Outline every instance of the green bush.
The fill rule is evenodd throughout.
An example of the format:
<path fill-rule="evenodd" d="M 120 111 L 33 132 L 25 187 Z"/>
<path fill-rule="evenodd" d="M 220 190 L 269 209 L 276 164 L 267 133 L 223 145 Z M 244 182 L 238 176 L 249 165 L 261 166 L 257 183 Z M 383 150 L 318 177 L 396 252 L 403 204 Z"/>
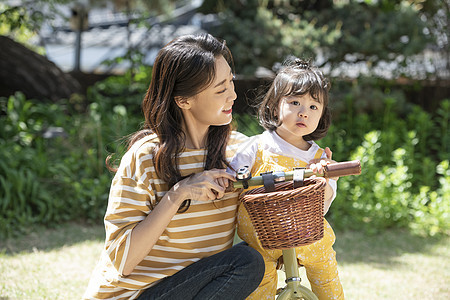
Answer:
<path fill-rule="evenodd" d="M 338 193 L 330 211 L 331 219 L 337 228 L 363 229 L 370 233 L 376 233 L 386 228 L 397 227 L 409 228 L 418 233 L 432 235 L 444 233 L 448 234 L 450 230 L 450 198 L 449 187 L 450 173 L 447 160 L 442 162 L 435 168 L 424 165 L 416 174 L 407 164 L 414 148 L 407 145 L 403 148 L 399 148 L 393 151 L 390 158 L 383 157 L 382 132 L 373 130 L 366 135 L 362 144 L 352 154 L 348 159 L 360 159 L 362 166 L 362 174 L 358 176 L 345 177 L 340 179 Z M 432 185 L 425 185 L 423 175 L 434 178 Z M 416 164 L 421 165 L 421 161 L 415 161 Z"/>
<path fill-rule="evenodd" d="M 443 100 L 439 109 L 432 115 L 417 106 L 405 104 L 402 96 L 382 93 L 370 100 L 382 103 L 371 108 L 361 108 L 359 94 L 352 91 L 342 97 L 339 116 L 333 123 L 327 136 L 318 142 L 322 147 L 329 146 L 333 152 L 333 159 L 340 161 L 357 159 L 361 161 L 362 174 L 358 176 L 342 177 L 338 182 L 338 193 L 327 216 L 336 228 L 364 230 L 369 233 L 376 233 L 382 230 L 393 227 L 408 228 L 416 233 L 429 235 L 450 234 L 450 186 L 448 117 L 450 113 L 450 100 Z M 246 116 L 237 116 L 239 131 L 243 126 L 247 135 L 257 134 L 261 132 L 256 120 Z"/>
<path fill-rule="evenodd" d="M 148 73 L 141 73 L 130 77 L 113 77 L 97 84 L 89 90 L 87 103 L 82 103 L 75 97 L 57 104 L 44 103 L 26 99 L 21 92 L 8 98 L 0 98 L 0 233 L 2 237 L 26 230 L 37 224 L 51 226 L 69 220 L 100 221 L 105 212 L 112 173 L 105 167 L 105 158 L 111 153 L 123 154 L 126 146 L 123 137 L 137 130 L 143 119 L 140 110 L 140 103 L 145 92 Z M 357 159 L 362 160 L 362 175 L 339 179 L 338 194 L 330 210 L 328 217 L 335 227 L 359 229 L 374 233 L 387 228 L 396 227 L 408 228 L 416 233 L 433 235 L 450 233 L 450 186 L 448 117 L 450 113 L 450 100 L 444 100 L 432 115 L 419 107 L 407 103 L 402 95 L 393 91 L 367 90 L 356 84 L 351 89 L 333 96 L 336 100 L 336 115 L 327 137 L 317 142 L 323 146 L 329 146 L 333 152 L 333 158 L 338 161 Z M 251 135 L 263 132 L 253 115 L 235 115 L 235 121 L 240 132 Z M 57 136 L 49 138 L 45 135 L 53 128 L 63 128 L 63 132 L 56 130 Z"/>
<path fill-rule="evenodd" d="M 59 222 L 70 220 L 79 220 L 96 221 L 101 220 L 105 212 L 112 174 L 105 166 L 105 159 L 110 152 L 124 153 L 125 145 L 122 138 L 138 129 L 141 119 L 139 115 L 127 112 L 127 108 L 101 95 L 101 89 L 95 86 L 91 92 L 91 103 L 87 104 L 87 109 L 80 112 L 80 108 L 73 105 L 72 101 L 63 101 L 59 104 L 48 104 L 26 99 L 21 92 L 8 98 L 0 98 L 0 205 L 2 209 L 0 215 L 0 236 L 7 236 L 30 228 L 35 224 L 43 224 L 51 226 Z M 50 138 L 44 136 L 52 130 L 60 135 Z"/>
<path fill-rule="evenodd" d="M 448 190 L 449 173 L 448 168 L 449 147 L 448 142 L 448 116 L 450 112 L 450 100 L 443 100 L 440 108 L 433 116 L 417 106 L 412 106 L 406 119 L 399 118 L 396 100 L 388 96 L 384 99 L 385 105 L 382 113 L 370 115 L 366 114 L 349 114 L 343 117 L 342 122 L 335 122 L 326 138 L 318 143 L 328 146 L 333 150 L 333 158 L 339 161 L 359 158 L 363 171 L 361 175 L 340 179 L 338 194 L 330 211 L 330 218 L 337 228 L 364 228 L 369 232 L 374 232 L 391 227 L 408 227 L 417 232 L 433 235 L 450 232 L 450 194 Z"/>

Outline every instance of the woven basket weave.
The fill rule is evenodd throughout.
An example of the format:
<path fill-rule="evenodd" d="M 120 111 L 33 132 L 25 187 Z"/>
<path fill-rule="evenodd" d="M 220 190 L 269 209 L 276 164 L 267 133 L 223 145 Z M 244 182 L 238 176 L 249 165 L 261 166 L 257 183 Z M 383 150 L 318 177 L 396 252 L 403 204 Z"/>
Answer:
<path fill-rule="evenodd" d="M 323 211 L 324 199 L 324 194 L 326 182 L 322 177 L 304 180 L 304 186 L 299 188 L 293 189 L 293 182 L 289 182 L 279 183 L 275 185 L 275 192 L 265 193 L 264 187 L 262 187 L 250 190 L 240 196 L 240 200 L 244 205 L 249 215 L 263 248 L 268 249 L 285 249 L 307 245 L 319 240 L 323 237 L 324 229 Z"/>

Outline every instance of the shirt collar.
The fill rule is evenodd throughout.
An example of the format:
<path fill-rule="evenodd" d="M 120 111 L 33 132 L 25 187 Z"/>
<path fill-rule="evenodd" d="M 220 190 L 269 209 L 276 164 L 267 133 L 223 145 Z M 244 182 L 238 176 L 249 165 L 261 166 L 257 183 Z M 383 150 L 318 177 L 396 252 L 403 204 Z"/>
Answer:
<path fill-rule="evenodd" d="M 294 146 L 283 139 L 274 131 L 270 132 L 271 131 L 266 131 L 261 134 L 262 142 L 263 149 L 275 154 L 287 156 L 295 158 L 304 157 L 309 157 L 314 156 L 318 149 L 318 145 L 313 141 L 306 141 L 312 146 L 307 150 L 302 150 Z"/>

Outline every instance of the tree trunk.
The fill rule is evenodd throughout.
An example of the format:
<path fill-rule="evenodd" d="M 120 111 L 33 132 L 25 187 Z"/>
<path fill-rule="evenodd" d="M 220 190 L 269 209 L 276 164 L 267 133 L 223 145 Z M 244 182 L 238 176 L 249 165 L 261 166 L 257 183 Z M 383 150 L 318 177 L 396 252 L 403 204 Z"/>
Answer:
<path fill-rule="evenodd" d="M 9 96 L 17 91 L 21 91 L 29 98 L 45 100 L 50 100 L 55 102 L 63 98 L 68 98 L 74 93 L 82 93 L 82 89 L 79 82 L 69 74 L 65 73 L 45 57 L 4 36 L 0 36 L 0 96 Z"/>

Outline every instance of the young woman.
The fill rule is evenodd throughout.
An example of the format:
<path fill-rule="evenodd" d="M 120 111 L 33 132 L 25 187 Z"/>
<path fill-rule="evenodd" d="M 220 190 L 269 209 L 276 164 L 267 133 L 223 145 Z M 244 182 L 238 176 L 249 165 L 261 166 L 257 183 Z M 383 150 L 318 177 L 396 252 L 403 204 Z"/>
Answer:
<path fill-rule="evenodd" d="M 123 157 L 112 183 L 105 219 L 106 238 L 105 246 L 84 297 L 88 299 L 244 299 L 258 286 L 264 273 L 264 263 L 260 254 L 246 244 L 232 245 L 234 234 L 237 203 L 237 193 L 224 193 L 229 181 L 235 179 L 225 171 L 229 159 L 242 138 L 231 131 L 232 107 L 236 97 L 233 82 L 232 57 L 226 45 L 209 34 L 195 36 L 183 36 L 175 39 L 160 50 L 153 67 L 151 83 L 142 105 L 145 116 L 144 130 L 136 133 L 131 140 L 129 149 Z"/>
<path fill-rule="evenodd" d="M 234 169 L 244 166 L 249 166 L 253 175 L 258 175 L 267 171 L 291 171 L 295 167 L 310 167 L 314 172 L 323 173 L 323 165 L 331 162 L 331 152 L 329 148 L 322 149 L 313 141 L 320 139 L 326 135 L 331 122 L 328 100 L 329 83 L 320 70 L 299 59 L 288 60 L 275 78 L 269 90 L 259 106 L 259 115 L 260 123 L 267 131 L 253 138 L 233 159 L 231 164 Z M 324 238 L 310 245 L 296 248 L 297 256 L 300 264 L 304 265 L 313 291 L 319 299 L 344 299 L 343 289 L 338 276 L 337 264 L 333 245 L 335 241 L 335 235 L 330 225 L 324 220 Z M 263 255 L 265 262 L 265 275 L 259 287 L 247 299 L 274 299 L 277 286 L 277 273 L 276 266 L 282 254 L 282 250 L 268 250 L 263 248 L 257 236 L 248 214 L 242 204 L 238 212 L 238 235 L 252 247 L 256 249 Z M 336 191 L 336 179 L 327 180 L 325 192 L 324 213 L 328 211 Z"/>

